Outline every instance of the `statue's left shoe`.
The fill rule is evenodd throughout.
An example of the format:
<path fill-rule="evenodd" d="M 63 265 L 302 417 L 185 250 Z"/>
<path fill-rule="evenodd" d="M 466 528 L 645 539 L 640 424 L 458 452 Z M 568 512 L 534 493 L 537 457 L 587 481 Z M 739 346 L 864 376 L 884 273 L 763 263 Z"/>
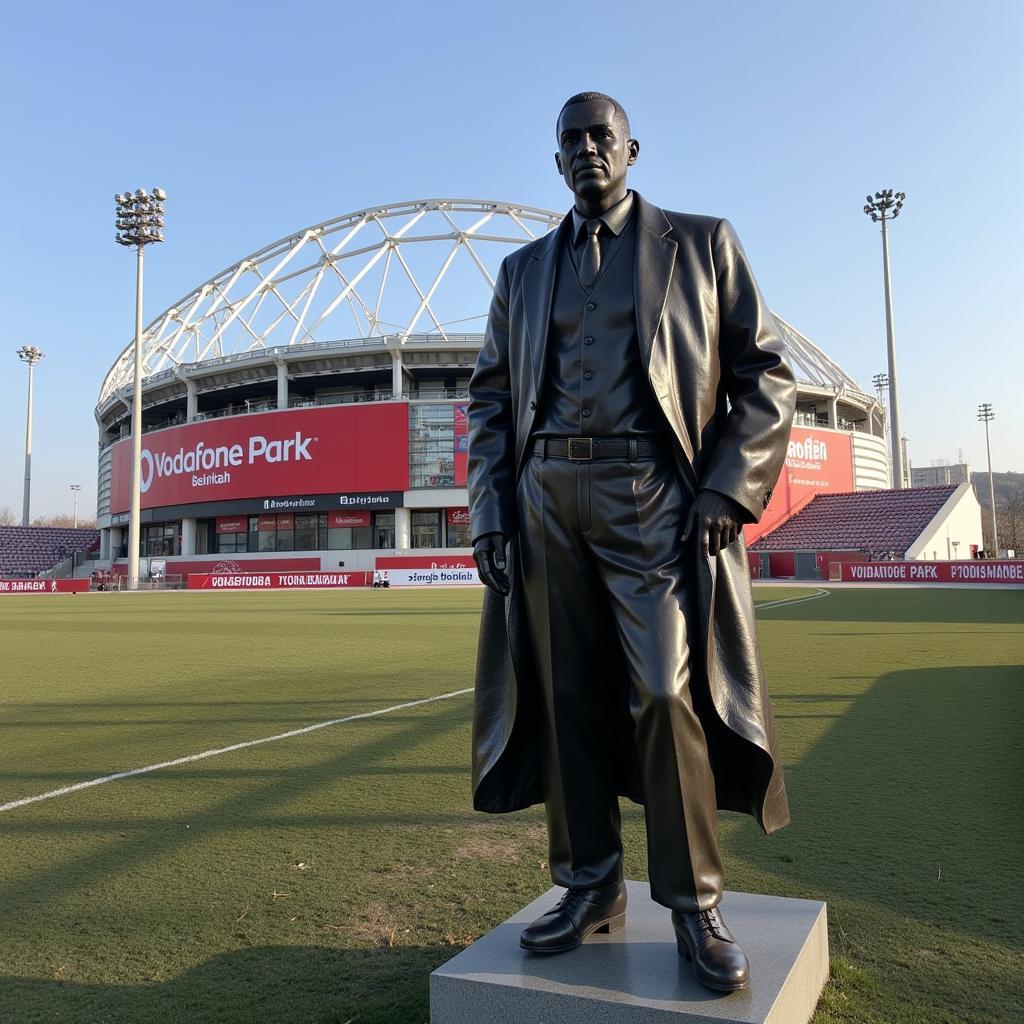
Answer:
<path fill-rule="evenodd" d="M 716 991 L 729 992 L 745 989 L 749 984 L 749 964 L 746 956 L 725 925 L 718 908 L 694 913 L 672 911 L 672 922 L 676 935 L 678 952 L 688 961 L 693 961 L 697 978 L 703 985 Z"/>

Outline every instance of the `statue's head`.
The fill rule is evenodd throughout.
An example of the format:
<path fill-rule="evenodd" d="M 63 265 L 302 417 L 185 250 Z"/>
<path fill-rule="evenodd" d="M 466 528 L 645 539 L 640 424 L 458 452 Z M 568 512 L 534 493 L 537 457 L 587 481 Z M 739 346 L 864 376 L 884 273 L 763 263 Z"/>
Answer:
<path fill-rule="evenodd" d="M 620 104 L 610 96 L 596 92 L 583 92 L 570 97 L 562 107 L 557 122 L 558 151 L 555 155 L 556 166 L 568 186 L 577 196 L 591 203 L 609 199 L 625 192 L 625 182 L 629 167 L 637 161 L 639 142 L 630 137 L 628 117 Z"/>

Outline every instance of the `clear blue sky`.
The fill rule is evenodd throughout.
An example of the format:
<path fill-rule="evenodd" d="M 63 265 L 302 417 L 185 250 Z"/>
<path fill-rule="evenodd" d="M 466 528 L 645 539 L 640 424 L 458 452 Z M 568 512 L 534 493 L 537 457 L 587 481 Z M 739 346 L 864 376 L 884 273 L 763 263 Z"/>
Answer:
<path fill-rule="evenodd" d="M 160 184 L 169 192 L 167 242 L 147 257 L 146 320 L 212 274 L 294 229 L 365 206 L 436 195 L 496 198 L 564 210 L 571 200 L 553 166 L 555 114 L 565 97 L 584 88 L 610 92 L 626 105 L 642 153 L 629 182 L 662 207 L 730 217 L 741 236 L 769 303 L 866 385 L 886 364 L 879 233 L 861 212 L 865 193 L 890 186 L 909 195 L 891 236 L 902 424 L 915 465 L 965 455 L 976 469 L 985 468 L 984 431 L 975 416 L 978 402 L 994 403 L 993 460 L 996 470 L 1024 470 L 1023 330 L 1013 309 L 1022 292 L 1022 10 L 1018 0 L 822 3 L 535 3 L 187 3 L 168 6 L 69 2 L 7 7 L 0 49 L 4 159 L 0 161 L 2 334 L 0 504 L 21 512 L 26 374 L 14 351 L 28 342 L 46 350 L 37 374 L 32 514 L 71 511 L 70 482 L 83 484 L 81 511 L 95 508 L 96 430 L 92 413 L 103 376 L 133 332 L 133 256 L 113 241 L 113 192 Z"/>

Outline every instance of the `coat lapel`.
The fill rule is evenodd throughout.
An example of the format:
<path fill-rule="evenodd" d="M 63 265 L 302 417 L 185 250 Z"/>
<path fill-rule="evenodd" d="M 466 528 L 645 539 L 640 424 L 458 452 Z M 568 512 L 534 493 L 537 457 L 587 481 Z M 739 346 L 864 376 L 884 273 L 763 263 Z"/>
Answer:
<path fill-rule="evenodd" d="M 563 221 L 560 227 L 544 236 L 538 244 L 524 273 L 522 293 L 524 297 L 527 332 L 529 340 L 535 392 L 540 394 L 545 363 L 548 333 L 559 246 L 567 230 L 566 223 L 571 220 L 571 212 Z"/>
<path fill-rule="evenodd" d="M 660 398 L 663 391 L 662 382 L 657 379 L 658 365 L 652 365 L 652 355 L 670 285 L 676 259 L 677 243 L 669 237 L 671 225 L 661 209 L 646 202 L 638 193 L 634 193 L 638 207 L 637 215 L 636 254 L 634 273 L 634 298 L 639 342 L 642 358 L 656 392 Z"/>

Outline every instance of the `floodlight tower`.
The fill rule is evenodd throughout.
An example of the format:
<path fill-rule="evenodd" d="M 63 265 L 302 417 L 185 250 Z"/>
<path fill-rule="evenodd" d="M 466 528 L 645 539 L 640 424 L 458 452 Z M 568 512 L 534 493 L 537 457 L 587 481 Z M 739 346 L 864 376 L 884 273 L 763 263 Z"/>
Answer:
<path fill-rule="evenodd" d="M 115 195 L 116 211 L 116 242 L 125 246 L 135 246 L 137 251 L 137 279 L 135 317 L 134 378 L 131 431 L 132 439 L 131 484 L 131 499 L 129 519 L 128 567 L 128 590 L 137 590 L 139 581 L 140 521 L 141 511 L 141 441 L 142 423 L 141 416 L 142 394 L 141 384 L 143 316 L 143 249 L 146 244 L 163 241 L 164 212 L 163 205 L 167 195 L 161 188 L 154 188 L 151 194 L 142 189 Z"/>
<path fill-rule="evenodd" d="M 995 416 L 991 403 L 983 403 L 978 406 L 978 420 L 985 423 L 988 470 L 993 538 L 993 556 L 998 558 L 997 520 L 994 493 L 994 487 L 989 437 L 989 423 Z"/>
<path fill-rule="evenodd" d="M 900 437 L 896 366 L 887 229 L 888 221 L 898 216 L 907 194 L 889 189 L 874 193 L 874 197 L 868 195 L 863 210 L 874 222 L 881 221 L 888 354 L 889 404 L 892 458 L 895 488 L 905 487 L 902 451 Z"/>
<path fill-rule="evenodd" d="M 74 528 L 78 529 L 78 495 L 83 485 L 75 484 L 71 484 L 70 488 L 73 494 L 74 513 Z"/>
<path fill-rule="evenodd" d="M 23 505 L 22 526 L 28 526 L 30 522 L 31 457 L 32 445 L 33 385 L 33 368 L 44 356 L 42 350 L 34 346 L 24 346 L 16 352 L 20 359 L 28 365 L 28 387 L 25 452 L 25 470 L 23 496 Z"/>

